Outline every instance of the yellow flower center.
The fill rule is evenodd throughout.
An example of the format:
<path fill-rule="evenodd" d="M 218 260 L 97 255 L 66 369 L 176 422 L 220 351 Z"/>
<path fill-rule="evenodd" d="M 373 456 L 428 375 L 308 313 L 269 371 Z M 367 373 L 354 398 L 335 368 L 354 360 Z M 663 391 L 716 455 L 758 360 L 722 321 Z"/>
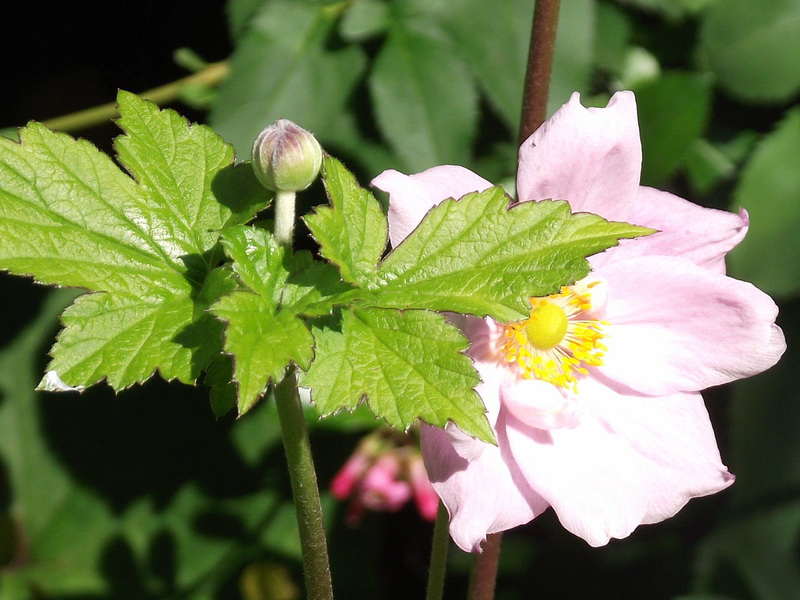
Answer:
<path fill-rule="evenodd" d="M 588 374 L 587 367 L 601 366 L 606 348 L 600 341 L 606 336 L 603 330 L 609 323 L 595 319 L 589 314 L 592 309 L 590 290 L 597 282 L 585 286 L 579 285 L 562 288 L 561 293 L 541 298 L 531 298 L 531 312 L 527 319 L 505 325 L 502 352 L 506 360 L 520 370 L 522 377 L 526 379 L 536 378 L 560 387 L 569 388 L 576 392 L 578 374 Z"/>
<path fill-rule="evenodd" d="M 525 323 L 525 332 L 529 344 L 539 350 L 549 350 L 557 346 L 563 339 L 568 329 L 569 321 L 565 311 L 559 306 L 546 300 L 539 300 L 539 306 L 532 309 L 529 319 Z"/>

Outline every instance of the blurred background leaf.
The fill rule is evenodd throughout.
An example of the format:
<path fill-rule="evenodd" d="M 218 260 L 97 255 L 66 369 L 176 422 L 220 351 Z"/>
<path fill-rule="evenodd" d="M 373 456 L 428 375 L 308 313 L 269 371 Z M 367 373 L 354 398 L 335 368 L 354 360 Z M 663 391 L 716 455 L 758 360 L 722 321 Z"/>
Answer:
<path fill-rule="evenodd" d="M 798 232 L 800 228 L 800 137 L 800 109 L 795 108 L 787 114 L 783 120 L 776 124 L 776 128 L 763 138 L 744 167 L 734 197 L 736 205 L 746 208 L 750 214 L 751 226 L 745 241 L 731 253 L 730 262 L 733 273 L 738 277 L 752 282 L 773 295 L 784 296 L 795 293 L 800 289 L 800 246 Z"/>
<path fill-rule="evenodd" d="M 800 89 L 800 0 L 769 0 L 762 2 L 752 2 L 748 0 L 719 0 L 708 12 L 703 21 L 701 41 L 711 69 L 725 89 L 746 101 L 775 103 L 791 100 Z"/>

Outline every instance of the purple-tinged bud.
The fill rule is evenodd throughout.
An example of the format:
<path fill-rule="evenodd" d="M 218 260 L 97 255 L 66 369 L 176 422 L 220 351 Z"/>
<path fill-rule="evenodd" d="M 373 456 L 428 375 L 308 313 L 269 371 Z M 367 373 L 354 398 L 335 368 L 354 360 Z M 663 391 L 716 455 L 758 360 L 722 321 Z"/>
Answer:
<path fill-rule="evenodd" d="M 253 147 L 253 168 L 258 179 L 268 189 L 278 192 L 296 192 L 307 188 L 318 176 L 322 161 L 322 150 L 316 138 L 309 132 L 287 119 L 280 119 L 259 133 Z"/>

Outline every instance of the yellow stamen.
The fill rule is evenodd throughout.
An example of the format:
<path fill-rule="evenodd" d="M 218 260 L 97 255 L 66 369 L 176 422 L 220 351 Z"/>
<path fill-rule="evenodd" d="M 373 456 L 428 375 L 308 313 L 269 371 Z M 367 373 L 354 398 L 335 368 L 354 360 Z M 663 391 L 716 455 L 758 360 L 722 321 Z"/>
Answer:
<path fill-rule="evenodd" d="M 504 328 L 505 341 L 501 349 L 505 360 L 514 365 L 525 379 L 536 378 L 560 387 L 569 388 L 576 392 L 577 376 L 588 374 L 587 367 L 601 366 L 606 348 L 600 341 L 606 336 L 602 329 L 609 324 L 586 315 L 592 308 L 589 290 L 594 284 L 588 286 L 575 286 L 562 288 L 561 292 L 547 297 L 530 299 L 532 308 L 528 319 L 507 324 Z"/>

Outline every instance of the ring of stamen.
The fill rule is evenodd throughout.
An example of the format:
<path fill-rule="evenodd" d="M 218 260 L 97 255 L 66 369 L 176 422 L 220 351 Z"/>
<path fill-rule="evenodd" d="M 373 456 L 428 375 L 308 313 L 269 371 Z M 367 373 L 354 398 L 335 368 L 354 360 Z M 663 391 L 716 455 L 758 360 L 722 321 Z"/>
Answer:
<path fill-rule="evenodd" d="M 602 366 L 606 347 L 601 341 L 606 335 L 604 329 L 609 323 L 591 317 L 588 313 L 592 310 L 590 290 L 597 282 L 579 289 L 575 286 L 562 288 L 560 293 L 540 298 L 531 298 L 531 311 L 527 319 L 505 325 L 502 353 L 506 361 L 514 365 L 525 379 L 537 378 L 557 386 L 577 391 L 577 375 L 588 374 L 587 367 Z"/>

